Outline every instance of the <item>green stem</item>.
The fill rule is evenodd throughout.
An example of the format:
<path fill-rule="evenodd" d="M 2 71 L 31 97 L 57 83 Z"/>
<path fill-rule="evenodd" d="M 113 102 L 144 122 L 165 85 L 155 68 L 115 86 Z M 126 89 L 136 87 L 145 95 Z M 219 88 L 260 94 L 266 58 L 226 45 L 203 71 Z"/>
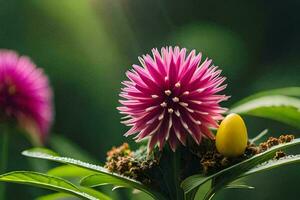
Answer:
<path fill-rule="evenodd" d="M 168 194 L 168 196 L 172 198 L 173 194 L 168 182 L 167 178 L 166 178 L 164 173 L 160 166 L 158 166 L 158 168 L 161 174 L 163 180 L 167 188 L 169 196 Z"/>
<path fill-rule="evenodd" d="M 1 157 L 0 170 L 0 174 L 2 174 L 6 172 L 7 168 L 8 152 L 9 134 L 7 130 L 5 128 L 4 131 L 1 133 L 0 134 L 2 137 L 1 142 L 0 140 L 1 146 Z M 5 185 L 2 183 L 0 186 L 0 199 L 5 199 Z"/>
<path fill-rule="evenodd" d="M 172 157 L 173 171 L 173 175 L 175 187 L 175 189 L 176 193 L 175 191 L 176 200 L 183 200 L 181 199 L 185 196 L 183 195 L 181 195 L 180 185 L 179 181 L 180 173 L 179 169 L 180 171 L 179 163 L 181 152 L 180 153 L 179 149 L 177 153 L 173 153 L 172 151 Z"/>

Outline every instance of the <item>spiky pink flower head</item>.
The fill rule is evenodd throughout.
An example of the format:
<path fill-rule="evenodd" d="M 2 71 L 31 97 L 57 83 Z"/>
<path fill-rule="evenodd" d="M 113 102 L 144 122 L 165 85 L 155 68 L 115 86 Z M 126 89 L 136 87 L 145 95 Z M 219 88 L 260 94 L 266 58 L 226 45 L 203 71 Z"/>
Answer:
<path fill-rule="evenodd" d="M 6 120 L 14 120 L 31 135 L 35 142 L 41 142 L 45 141 L 49 129 L 52 122 L 53 113 L 52 108 L 52 91 L 49 85 L 48 79 L 42 69 L 36 67 L 34 63 L 26 56 L 19 56 L 16 52 L 8 50 L 0 50 L 0 99 L 1 121 Z"/>
<path fill-rule="evenodd" d="M 162 48 L 160 53 L 156 48 L 152 50 L 153 58 L 148 54 L 139 59 L 142 66 L 133 65 L 133 69 L 125 74 L 130 79 L 121 83 L 125 86 L 119 96 L 125 99 L 119 102 L 123 105 L 118 108 L 122 114 L 126 114 L 124 123 L 132 128 L 124 134 L 127 136 L 139 133 L 135 136 L 136 142 L 149 137 L 148 146 L 148 150 L 151 151 L 157 143 L 161 151 L 166 141 L 168 142 L 174 152 L 179 143 L 186 145 L 187 137 L 191 136 L 196 143 L 200 144 L 202 137 L 215 138 L 209 128 L 218 128 L 218 120 L 222 119 L 222 113 L 227 110 L 219 106 L 219 103 L 229 98 L 225 95 L 215 94 L 226 88 L 226 85 L 222 85 L 225 79 L 224 77 L 220 76 L 221 70 L 216 66 L 211 65 L 212 61 L 206 58 L 201 64 L 201 53 L 196 54 L 195 50 L 191 51 L 186 57 L 186 49 L 175 48 L 170 47 L 168 48 Z"/>

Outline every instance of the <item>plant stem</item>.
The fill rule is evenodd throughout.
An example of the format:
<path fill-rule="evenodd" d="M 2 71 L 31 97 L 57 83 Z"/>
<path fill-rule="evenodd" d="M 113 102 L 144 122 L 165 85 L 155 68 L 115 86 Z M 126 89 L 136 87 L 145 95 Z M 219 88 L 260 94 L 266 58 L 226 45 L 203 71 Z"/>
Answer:
<path fill-rule="evenodd" d="M 1 141 L 0 139 L 1 147 L 1 157 L 0 170 L 0 174 L 2 174 L 6 172 L 7 168 L 8 151 L 9 135 L 8 130 L 7 132 L 6 126 L 3 130 L 2 134 L 1 132 L 0 134 L 2 137 Z M 1 182 L 0 189 L 0 199 L 5 199 L 5 185 L 2 183 Z"/>
<path fill-rule="evenodd" d="M 164 173 L 160 166 L 158 166 L 158 168 L 160 172 L 165 185 L 166 185 L 168 192 L 169 195 L 168 196 L 172 198 L 173 194 L 168 182 L 168 179 L 166 178 Z"/>
<path fill-rule="evenodd" d="M 172 154 L 171 153 L 172 158 L 172 162 L 173 166 L 172 165 L 173 171 L 173 175 L 175 187 L 175 194 L 176 200 L 181 200 L 184 195 L 181 195 L 181 193 L 179 183 L 180 169 L 179 165 L 179 161 L 180 157 L 179 159 L 181 152 L 179 151 L 176 153 L 171 152 Z"/>

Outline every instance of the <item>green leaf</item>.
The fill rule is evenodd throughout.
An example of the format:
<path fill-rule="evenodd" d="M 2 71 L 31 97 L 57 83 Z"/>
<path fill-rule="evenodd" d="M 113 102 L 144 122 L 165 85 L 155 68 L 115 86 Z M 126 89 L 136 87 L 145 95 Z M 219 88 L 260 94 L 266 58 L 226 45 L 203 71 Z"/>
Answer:
<path fill-rule="evenodd" d="M 181 187 L 184 189 L 185 193 L 193 192 L 193 190 L 195 190 L 200 186 L 207 182 L 207 181 L 214 180 L 214 186 L 213 191 L 209 192 L 213 194 L 214 190 L 219 189 L 225 186 L 231 182 L 236 179 L 244 173 L 251 169 L 259 164 L 260 164 L 273 158 L 278 150 L 283 150 L 299 144 L 300 144 L 300 139 L 296 139 L 292 141 L 293 142 L 278 145 L 273 147 L 266 151 L 241 162 L 232 166 L 222 170 L 212 175 L 208 176 L 203 176 L 202 174 L 198 174 L 191 176 L 187 178 L 181 183 Z"/>
<path fill-rule="evenodd" d="M 229 111 L 229 113 L 236 113 L 253 116 L 267 118 L 279 121 L 295 127 L 300 129 L 300 100 L 296 98 L 278 95 L 273 95 L 271 96 L 266 96 L 255 98 L 233 107 Z"/>
<path fill-rule="evenodd" d="M 197 193 L 193 196 L 188 197 L 187 195 L 188 198 L 186 198 L 187 200 L 191 199 L 189 200 L 200 199 L 198 200 L 202 199 L 201 200 L 205 198 L 206 195 L 211 188 L 212 184 L 212 183 L 211 179 L 210 181 L 208 181 L 200 187 L 199 188 L 198 190 L 194 190 L 194 194 L 195 192 Z"/>
<path fill-rule="evenodd" d="M 108 196 L 104 194 L 103 193 L 91 188 L 84 187 L 80 186 L 79 189 L 84 192 L 95 197 L 97 197 L 97 199 L 102 200 L 111 200 L 113 199 Z"/>
<path fill-rule="evenodd" d="M 66 193 L 56 193 L 52 194 L 46 195 L 36 198 L 36 200 L 80 200 L 80 198 L 74 196 Z M 96 199 L 105 200 L 111 200 L 111 198 L 95 190 L 88 188 L 80 188 L 81 190 L 86 191 L 90 194 L 94 194 L 92 195 L 98 198 Z"/>
<path fill-rule="evenodd" d="M 230 184 L 225 187 L 227 189 L 256 189 L 252 186 L 246 185 L 234 185 Z"/>
<path fill-rule="evenodd" d="M 153 198 L 148 195 L 144 193 L 139 191 L 140 190 L 133 190 L 133 192 L 129 194 L 129 195 L 128 199 L 131 200 L 153 200 Z M 118 198 L 121 199 L 123 198 Z"/>
<path fill-rule="evenodd" d="M 281 158 L 277 160 L 278 159 L 273 159 L 266 162 L 260 164 L 251 169 L 240 176 L 240 178 L 243 177 L 251 175 L 258 173 L 259 173 L 276 168 L 290 164 L 292 164 L 300 162 L 300 155 L 294 155 L 292 156 L 288 156 Z"/>
<path fill-rule="evenodd" d="M 227 187 L 224 188 L 229 189 L 254 189 L 254 187 L 252 186 L 247 185 L 244 181 L 241 181 L 241 179 L 238 179 L 232 182 L 225 186 Z"/>
<path fill-rule="evenodd" d="M 300 87 L 287 87 L 285 88 L 281 88 L 269 90 L 264 91 L 254 94 L 243 99 L 234 104 L 233 108 L 239 105 L 243 104 L 249 101 L 260 97 L 274 95 L 280 95 L 287 96 L 300 97 Z"/>
<path fill-rule="evenodd" d="M 251 175 L 264 172 L 265 171 L 291 164 L 294 164 L 300 162 L 300 154 L 298 155 L 287 156 L 279 159 L 273 159 L 265 162 L 258 165 L 246 172 L 239 176 L 238 179 L 231 183 L 226 186 L 226 188 L 230 188 L 245 189 L 254 189 L 254 187 L 246 185 L 245 183 L 241 182 L 241 178 Z"/>
<path fill-rule="evenodd" d="M 40 149 L 33 148 L 33 149 L 23 151 L 22 154 L 28 157 L 37 158 L 54 161 L 65 164 L 73 165 L 74 166 L 87 169 L 95 172 L 106 173 L 112 174 L 106 169 L 98 165 L 92 164 L 75 159 L 67 157 L 58 156 L 54 156 L 49 154 L 45 152 L 40 151 Z"/>
<path fill-rule="evenodd" d="M 111 184 L 112 185 L 116 185 L 121 187 L 134 188 L 139 189 L 140 187 L 140 183 L 138 182 L 129 182 L 125 181 L 119 177 L 112 176 L 108 176 L 105 174 L 92 174 L 94 175 L 90 175 L 82 179 L 80 184 L 83 186 L 90 187 L 94 187 L 98 186 Z"/>
<path fill-rule="evenodd" d="M 35 149 L 30 149 L 32 150 L 27 150 L 22 152 L 23 155 L 30 157 L 43 159 L 55 161 L 61 163 L 67 164 L 91 170 L 101 175 L 107 179 L 105 180 L 117 180 L 125 185 L 130 188 L 134 188 L 142 191 L 150 195 L 151 196 L 156 199 L 164 199 L 164 198 L 160 193 L 153 190 L 146 186 L 140 182 L 120 175 L 118 174 L 109 172 L 108 170 L 103 167 L 78 160 L 72 158 L 55 156 L 42 152 L 38 151 Z M 108 182 L 108 184 L 115 184 L 113 183 L 115 182 L 111 183 Z"/>
<path fill-rule="evenodd" d="M 64 193 L 66 193 L 74 195 L 83 199 L 93 200 L 97 200 L 98 199 L 94 197 L 84 192 L 83 192 L 77 187 L 71 183 L 63 179 L 56 177 L 40 173 L 27 171 L 14 171 L 16 172 L 11 172 L 0 176 L 0 181 L 5 182 L 10 182 L 34 186 L 48 189 Z"/>
<path fill-rule="evenodd" d="M 89 175 L 95 174 L 95 171 L 94 171 L 84 168 L 71 165 L 64 165 L 52 169 L 47 172 L 47 174 L 60 177 L 63 178 L 69 179 L 69 180 L 78 182 L 79 181 L 84 177 L 88 176 Z M 106 194 L 110 194 L 110 196 L 112 195 L 111 192 L 112 191 L 108 188 L 103 188 L 105 189 L 101 191 L 105 193 Z M 105 199 L 102 195 L 102 198 L 100 199 Z M 93 191 L 97 192 L 96 190 Z"/>
<path fill-rule="evenodd" d="M 70 165 L 64 165 L 52 169 L 47 172 L 47 174 L 64 178 L 83 177 L 96 173 L 94 171 L 87 169 Z"/>
<path fill-rule="evenodd" d="M 42 153 L 53 156 L 59 156 L 59 154 L 49 149 L 41 147 L 35 147 L 30 150 Z"/>
<path fill-rule="evenodd" d="M 96 174 L 90 175 L 82 179 L 80 184 L 83 186 L 88 187 L 95 187 L 105 185 L 117 185 L 119 189 L 119 187 L 133 188 L 137 189 L 146 193 L 155 199 L 160 198 L 164 198 L 159 194 L 152 194 L 154 193 L 153 191 L 149 192 L 150 189 L 143 185 L 139 182 L 131 179 L 129 182 L 128 179 L 129 178 L 118 175 L 116 177 L 115 175 L 111 176 L 112 175 L 108 176 L 109 175 L 102 173 L 103 174 L 98 173 L 100 174 Z"/>
<path fill-rule="evenodd" d="M 35 199 L 36 200 L 80 200 L 80 198 L 75 197 L 72 195 L 65 193 L 54 193 L 56 194 L 51 194 L 42 196 Z"/>

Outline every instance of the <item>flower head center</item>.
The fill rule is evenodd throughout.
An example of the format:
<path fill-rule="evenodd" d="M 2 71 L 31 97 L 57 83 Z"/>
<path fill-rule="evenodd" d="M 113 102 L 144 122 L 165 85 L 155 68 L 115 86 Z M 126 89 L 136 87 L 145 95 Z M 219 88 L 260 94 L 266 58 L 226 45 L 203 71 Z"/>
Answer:
<path fill-rule="evenodd" d="M 7 115 L 11 115 L 11 113 L 16 104 L 15 101 L 14 97 L 16 94 L 17 93 L 16 86 L 13 82 L 10 77 L 5 77 L 4 81 L 0 85 L 0 104 L 1 110 L 3 110 Z"/>
<path fill-rule="evenodd" d="M 183 102 L 181 102 L 180 96 L 182 95 L 178 94 L 178 91 L 167 89 L 168 90 L 164 90 L 163 99 L 165 100 L 159 105 L 162 107 L 166 109 L 168 113 L 172 114 L 173 112 L 178 110 L 180 105 L 182 104 L 186 104 Z M 175 85 L 175 90 L 176 90 L 176 87 L 180 87 L 180 83 L 175 83 L 178 85 Z"/>

